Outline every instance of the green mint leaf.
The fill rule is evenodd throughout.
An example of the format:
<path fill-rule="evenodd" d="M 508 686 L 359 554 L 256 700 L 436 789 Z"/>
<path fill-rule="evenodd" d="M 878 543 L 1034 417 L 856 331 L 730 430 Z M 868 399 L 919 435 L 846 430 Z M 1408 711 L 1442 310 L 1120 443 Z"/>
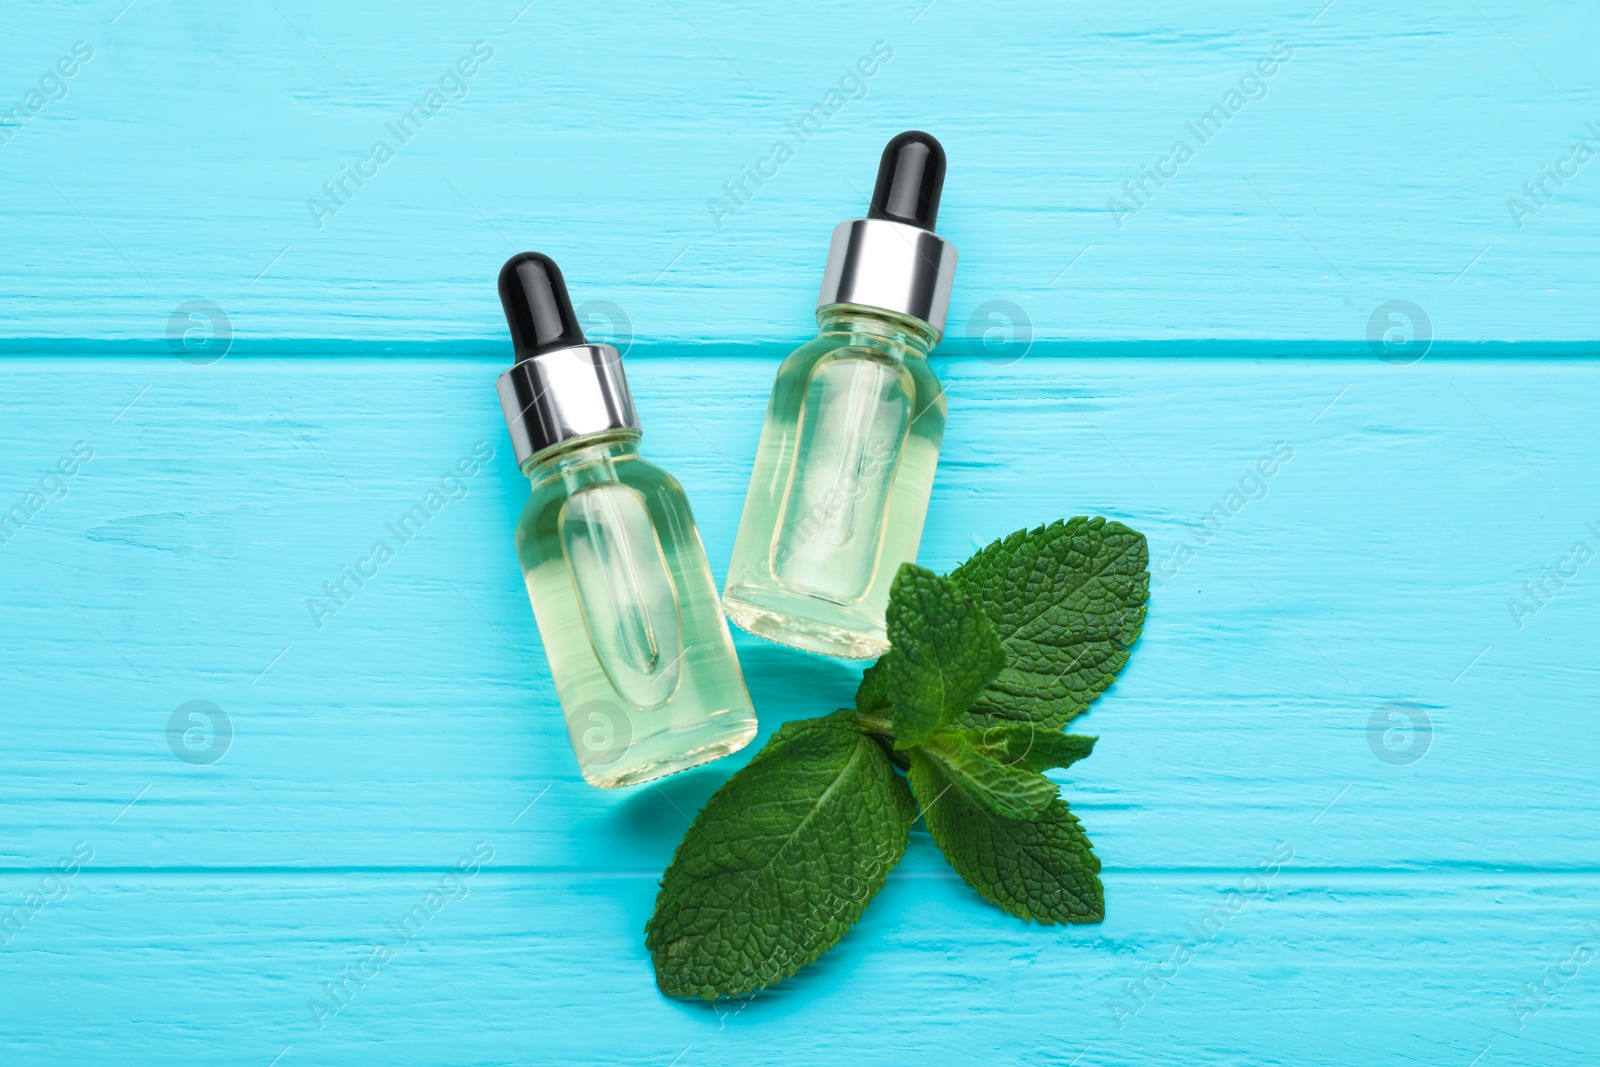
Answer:
<path fill-rule="evenodd" d="M 1148 552 L 1144 536 L 1115 521 L 1081 517 L 1011 534 L 974 554 L 948 576 L 980 605 L 1005 648 L 1007 663 L 976 701 L 962 723 L 979 731 L 995 719 L 1029 721 L 1047 728 L 1059 728 L 1083 711 L 1115 680 L 1143 626 L 1148 595 Z"/>
<path fill-rule="evenodd" d="M 915 564 L 903 564 L 892 582 L 886 617 L 891 649 L 886 655 L 882 684 L 893 710 L 892 723 L 897 748 L 905 749 L 920 744 L 970 708 L 976 698 L 1005 665 L 1005 653 L 988 618 L 955 583 Z"/>
<path fill-rule="evenodd" d="M 944 763 L 921 750 L 914 750 L 908 777 L 930 833 L 954 869 L 979 894 L 1012 915 L 1045 923 L 1094 923 L 1104 919 L 1103 889 L 1099 878 L 1100 863 L 1079 823 L 1061 799 L 1052 800 L 1042 813 L 1030 819 L 1006 819 L 967 798 Z"/>
<path fill-rule="evenodd" d="M 912 754 L 914 768 L 917 752 L 942 764 L 942 772 L 954 789 L 960 790 L 968 800 L 1008 819 L 1028 819 L 1042 812 L 1058 795 L 1056 785 L 1041 774 L 1018 765 L 1003 763 L 976 747 L 963 731 L 945 730 L 937 733 Z"/>
<path fill-rule="evenodd" d="M 857 711 L 869 714 L 889 711 L 891 707 L 886 686 L 887 669 L 885 661 L 887 657 L 881 657 L 865 671 L 855 697 Z"/>
<path fill-rule="evenodd" d="M 857 728 L 854 711 L 841 711 L 825 717 L 786 723 L 751 761 L 713 795 L 693 823 L 663 877 L 655 911 L 646 928 L 646 946 L 652 953 L 659 987 L 669 995 L 711 998 L 748 993 L 790 976 L 834 946 L 865 909 L 903 853 L 916 810 L 913 799 L 880 744 Z"/>
<path fill-rule="evenodd" d="M 1041 772 L 1053 768 L 1064 768 L 1089 755 L 1097 738 L 1090 736 L 1066 733 L 1037 726 L 1031 722 L 1000 722 L 972 736 L 974 745 L 981 751 L 1003 764 L 1018 766 L 1030 771 Z"/>

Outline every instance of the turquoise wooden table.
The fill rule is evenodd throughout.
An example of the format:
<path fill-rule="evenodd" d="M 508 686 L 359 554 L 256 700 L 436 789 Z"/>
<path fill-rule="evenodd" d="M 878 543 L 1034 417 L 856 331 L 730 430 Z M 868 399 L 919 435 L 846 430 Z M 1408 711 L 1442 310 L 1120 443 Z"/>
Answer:
<path fill-rule="evenodd" d="M 1600 93 L 1592 9 L 1502 0 L 1223 2 L 1201 10 L 1077 2 L 750 5 L 684 0 L 621 6 L 544 0 L 473 5 L 13 1 L 0 44 L 0 510 L 16 515 L 0 536 L 0 1062 L 7 1064 L 624 1064 L 1589 1065 L 1600 1046 L 1600 727 L 1594 708 L 1600 635 L 1600 328 Z M 1148 534 L 1154 575 L 1149 621 L 1126 672 L 1078 727 L 1101 738 L 1094 757 L 1059 777 L 1105 862 L 1106 922 L 1067 930 L 1021 924 L 977 900 L 921 831 L 858 927 L 815 968 L 751 1001 L 705 1005 L 660 996 L 642 942 L 658 878 L 697 807 L 754 750 L 652 787 L 601 793 L 578 779 L 509 541 L 524 496 L 492 388 L 509 355 L 492 278 L 510 252 L 535 247 L 560 259 L 596 334 L 624 345 L 649 455 L 683 480 L 721 579 L 774 367 L 806 335 L 830 227 L 862 212 L 881 142 L 908 126 L 936 132 L 952 160 L 940 228 L 962 252 L 948 334 L 935 359 L 952 413 L 920 560 L 945 570 L 997 535 L 1062 516 L 1103 513 Z M 861 668 L 738 638 L 765 739 L 782 722 L 848 704 Z M 494 457 L 331 616 L 307 605 L 474 450 Z M 464 866 L 467 885 L 330 1013 L 325 992 Z"/>

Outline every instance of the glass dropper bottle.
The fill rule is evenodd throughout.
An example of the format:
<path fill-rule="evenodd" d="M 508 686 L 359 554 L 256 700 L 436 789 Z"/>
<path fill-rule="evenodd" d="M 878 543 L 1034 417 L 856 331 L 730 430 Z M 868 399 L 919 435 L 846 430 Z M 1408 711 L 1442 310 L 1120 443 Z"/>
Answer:
<path fill-rule="evenodd" d="M 639 456 L 640 426 L 617 349 L 585 341 L 559 268 L 548 256 L 529 252 L 511 258 L 500 272 L 499 286 L 517 361 L 496 383 L 520 469 L 532 485 L 516 529 L 515 548 L 583 779 L 601 789 L 637 784 L 705 763 L 741 749 L 756 733 L 757 721 L 717 596 L 715 584 L 686 496 L 676 479 Z"/>
<path fill-rule="evenodd" d="M 821 333 L 782 362 L 770 399 L 723 596 L 725 612 L 742 629 L 777 642 L 844 658 L 873 658 L 888 650 L 885 616 L 891 582 L 901 563 L 915 561 L 945 425 L 946 400 L 927 358 L 943 331 L 957 256 L 954 246 L 934 232 L 946 166 L 944 150 L 932 135 L 910 130 L 891 139 L 882 156 L 867 218 L 843 222 L 833 233 L 816 314 Z"/>

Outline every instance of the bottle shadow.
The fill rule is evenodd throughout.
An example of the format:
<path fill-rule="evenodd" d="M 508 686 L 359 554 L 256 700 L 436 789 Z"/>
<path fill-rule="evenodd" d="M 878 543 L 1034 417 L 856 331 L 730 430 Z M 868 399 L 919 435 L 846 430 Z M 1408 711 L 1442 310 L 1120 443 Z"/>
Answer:
<path fill-rule="evenodd" d="M 674 848 L 711 795 L 727 781 L 736 768 L 723 769 L 724 760 L 680 773 L 638 787 L 634 794 L 610 812 L 605 830 L 616 835 L 620 847 L 637 850 L 637 854 L 652 855 L 668 846 Z"/>

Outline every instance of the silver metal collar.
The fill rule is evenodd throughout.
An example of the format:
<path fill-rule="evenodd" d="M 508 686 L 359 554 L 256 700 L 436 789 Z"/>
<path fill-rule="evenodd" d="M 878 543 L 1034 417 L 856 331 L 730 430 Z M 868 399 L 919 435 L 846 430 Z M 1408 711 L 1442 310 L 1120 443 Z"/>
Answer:
<path fill-rule="evenodd" d="M 834 230 L 817 307 L 843 303 L 866 305 L 912 316 L 928 323 L 939 336 L 943 333 L 957 258 L 956 247 L 936 233 L 907 224 L 878 219 L 862 219 L 843 222 Z"/>
<path fill-rule="evenodd" d="M 519 466 L 533 456 L 570 438 L 616 429 L 640 429 L 618 350 L 607 344 L 586 344 L 550 351 L 519 362 L 497 378 L 496 387 Z"/>

